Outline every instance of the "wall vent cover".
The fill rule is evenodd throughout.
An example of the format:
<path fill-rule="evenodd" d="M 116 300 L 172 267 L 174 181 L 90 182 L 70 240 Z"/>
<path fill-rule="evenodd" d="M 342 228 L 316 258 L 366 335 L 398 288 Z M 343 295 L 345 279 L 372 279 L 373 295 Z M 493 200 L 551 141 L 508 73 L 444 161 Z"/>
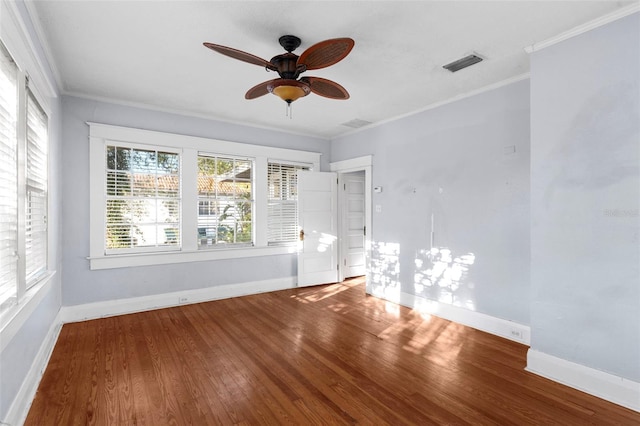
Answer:
<path fill-rule="evenodd" d="M 455 72 L 475 64 L 483 60 L 484 59 L 474 54 L 469 55 L 443 66 L 446 69 L 452 72 Z"/>

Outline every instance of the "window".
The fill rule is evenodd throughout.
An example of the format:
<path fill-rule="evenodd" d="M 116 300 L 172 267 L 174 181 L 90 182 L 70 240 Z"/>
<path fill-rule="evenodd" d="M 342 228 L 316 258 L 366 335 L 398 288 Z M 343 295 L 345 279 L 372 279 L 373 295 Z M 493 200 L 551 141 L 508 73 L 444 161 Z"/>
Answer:
<path fill-rule="evenodd" d="M 198 155 L 198 177 L 197 181 L 198 195 L 198 245 L 200 249 L 223 245 L 249 245 L 253 244 L 252 229 L 253 196 L 252 185 L 252 177 L 253 161 L 246 159 Z"/>
<path fill-rule="evenodd" d="M 320 154 L 309 152 L 224 141 L 94 123 L 90 123 L 90 263 L 92 269 L 98 269 L 256 256 L 290 253 L 296 250 L 294 243 L 297 239 L 297 209 L 296 170 L 313 170 L 319 167 Z"/>
<path fill-rule="evenodd" d="M 105 234 L 105 249 L 107 253 L 137 252 L 178 248 L 180 239 L 180 159 L 178 153 L 159 150 L 132 148 L 126 145 L 107 145 L 105 175 L 106 185 Z"/>
<path fill-rule="evenodd" d="M 269 162 L 267 178 L 268 192 L 268 245 L 281 245 L 296 242 L 298 238 L 297 213 L 298 213 L 297 180 L 297 170 L 308 170 L 308 167 L 296 165 Z"/>
<path fill-rule="evenodd" d="M 2 162 L 0 170 L 0 305 L 6 304 L 10 300 L 14 300 L 17 293 L 17 207 L 18 203 L 17 194 L 17 140 L 16 136 L 17 116 L 17 67 L 0 44 L 2 51 L 0 57 L 0 136 L 0 150 L 2 154 Z"/>
<path fill-rule="evenodd" d="M 27 144 L 26 161 L 27 165 L 26 172 L 26 210 L 25 243 L 26 279 L 29 287 L 35 283 L 35 279 L 47 270 L 47 220 L 48 180 L 47 157 L 48 143 L 47 128 L 48 124 L 46 115 L 33 95 L 29 91 L 27 101 L 26 132 Z"/>
<path fill-rule="evenodd" d="M 47 273 L 47 210 L 48 188 L 48 118 L 28 86 L 28 80 L 0 42 L 0 152 L 2 153 L 0 167 L 0 310 L 15 304 L 27 290 L 36 284 Z"/>

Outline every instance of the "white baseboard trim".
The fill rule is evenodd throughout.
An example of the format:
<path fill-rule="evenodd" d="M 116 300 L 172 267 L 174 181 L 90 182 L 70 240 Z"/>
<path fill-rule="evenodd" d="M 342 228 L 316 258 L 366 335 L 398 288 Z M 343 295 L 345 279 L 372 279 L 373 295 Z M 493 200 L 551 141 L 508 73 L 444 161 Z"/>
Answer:
<path fill-rule="evenodd" d="M 33 362 L 31 367 L 11 405 L 3 422 L 9 425 L 22 425 L 25 421 L 39 385 L 41 379 L 47 366 L 58 338 L 62 325 L 61 316 L 61 312 L 59 311 L 46 336 Z"/>
<path fill-rule="evenodd" d="M 296 287 L 297 281 L 295 277 L 275 279 L 195 289 L 155 295 L 114 300 L 62 307 L 62 322 L 67 323 L 146 311 L 177 306 L 177 305 L 197 303 L 227 298 L 287 289 Z"/>
<path fill-rule="evenodd" d="M 367 288 L 367 292 L 372 295 L 390 301 L 426 314 L 432 315 L 458 323 L 526 345 L 530 345 L 530 327 L 525 325 L 495 317 L 463 308 L 454 306 L 407 293 L 402 292 L 398 295 L 388 294 L 378 294 L 370 288 Z"/>
<path fill-rule="evenodd" d="M 582 365 L 538 351 L 529 348 L 527 355 L 527 365 L 526 370 L 533 373 L 611 402 L 636 411 L 640 412 L 640 383 Z"/>

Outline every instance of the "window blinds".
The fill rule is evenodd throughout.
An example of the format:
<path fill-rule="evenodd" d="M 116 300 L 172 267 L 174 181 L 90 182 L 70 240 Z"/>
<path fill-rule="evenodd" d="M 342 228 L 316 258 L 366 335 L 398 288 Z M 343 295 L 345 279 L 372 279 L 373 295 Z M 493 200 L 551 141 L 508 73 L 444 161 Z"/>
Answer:
<path fill-rule="evenodd" d="M 27 288 L 34 284 L 38 276 L 47 270 L 47 162 L 48 152 L 47 117 L 33 95 L 29 91 L 27 101 L 26 136 L 27 140 L 26 153 L 26 209 L 25 242 L 26 278 Z"/>
<path fill-rule="evenodd" d="M 297 170 L 308 170 L 308 167 L 269 162 L 268 167 L 268 244 L 272 246 L 277 245 L 283 245 L 297 241 L 298 237 L 297 215 L 298 211 L 297 176 Z"/>
<path fill-rule="evenodd" d="M 17 66 L 0 43 L 0 198 L 0 306 L 16 297 L 17 287 L 17 149 L 16 129 L 17 125 Z"/>

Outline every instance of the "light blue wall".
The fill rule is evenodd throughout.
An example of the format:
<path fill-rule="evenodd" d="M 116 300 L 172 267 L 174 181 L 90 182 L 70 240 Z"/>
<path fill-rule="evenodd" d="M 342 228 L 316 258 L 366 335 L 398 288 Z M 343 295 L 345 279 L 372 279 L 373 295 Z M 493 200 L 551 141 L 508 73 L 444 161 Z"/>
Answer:
<path fill-rule="evenodd" d="M 321 169 L 327 169 L 330 151 L 330 142 L 321 139 L 295 135 L 161 112 L 129 107 L 73 97 L 63 97 L 63 149 L 65 153 L 63 164 L 63 248 L 63 305 L 72 305 L 203 288 L 228 284 L 294 277 L 297 273 L 295 255 L 284 255 L 203 262 L 199 262 L 91 271 L 86 258 L 89 254 L 89 142 L 87 121 L 252 144 L 317 152 L 322 153 Z"/>
<path fill-rule="evenodd" d="M 531 307 L 532 349 L 636 381 L 640 381 L 640 218 L 638 213 L 640 204 L 640 14 L 635 14 L 534 53 L 531 58 L 531 129 L 532 133 L 531 186 L 532 221 L 531 225 L 532 299 Z"/>
<path fill-rule="evenodd" d="M 529 323 L 529 82 L 524 80 L 446 105 L 334 140 L 332 144 L 332 161 L 373 154 L 373 186 L 383 186 L 382 193 L 373 193 L 373 286 L 384 287 L 391 293 L 400 291 L 524 324 Z M 432 213 L 435 233 L 435 247 L 450 249 L 451 259 L 443 255 L 429 256 Z"/>
<path fill-rule="evenodd" d="M 31 374 L 39 378 L 39 371 L 33 372 L 34 362 L 46 341 L 47 336 L 61 307 L 60 286 L 59 273 L 46 290 L 47 294 L 10 342 L 0 354 L 0 419 L 5 419 L 10 408 L 27 377 Z M 26 406 L 25 401 L 20 404 Z"/>

